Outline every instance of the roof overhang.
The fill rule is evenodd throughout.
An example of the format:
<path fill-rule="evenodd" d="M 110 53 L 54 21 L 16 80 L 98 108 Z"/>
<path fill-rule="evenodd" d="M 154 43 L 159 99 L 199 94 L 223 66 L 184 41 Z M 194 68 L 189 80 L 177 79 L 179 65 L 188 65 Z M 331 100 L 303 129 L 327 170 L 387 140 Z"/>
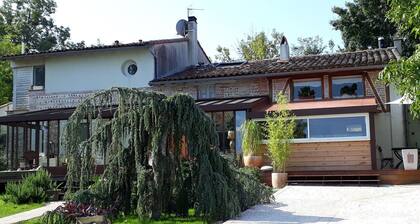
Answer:
<path fill-rule="evenodd" d="M 287 108 L 293 112 L 297 116 L 319 115 L 332 114 L 356 113 L 365 112 L 379 112 L 377 103 L 375 98 L 362 98 L 358 99 L 347 99 L 327 100 L 317 101 L 295 102 L 287 104 Z M 266 114 L 277 110 L 279 104 L 273 104 L 266 107 L 262 107 L 252 111 L 250 114 L 250 117 L 257 118 L 263 118 Z"/>

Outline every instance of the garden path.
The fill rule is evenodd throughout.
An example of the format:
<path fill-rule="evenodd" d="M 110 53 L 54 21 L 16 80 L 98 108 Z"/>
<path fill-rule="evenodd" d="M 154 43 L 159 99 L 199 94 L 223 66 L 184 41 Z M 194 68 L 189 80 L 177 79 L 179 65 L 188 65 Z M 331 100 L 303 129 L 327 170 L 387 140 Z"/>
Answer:
<path fill-rule="evenodd" d="M 407 224 L 418 224 L 420 219 L 420 185 L 401 185 L 397 186 L 363 187 L 347 187 L 339 186 L 335 187 L 319 186 L 287 186 L 274 194 L 276 203 L 264 205 L 258 205 L 253 207 L 242 213 L 239 217 L 225 222 L 225 224 L 249 224 L 253 223 L 276 224 L 294 223 L 339 224 L 373 224 L 377 223 L 386 224 L 402 223 Z"/>
<path fill-rule="evenodd" d="M 42 216 L 45 212 L 53 210 L 64 203 L 63 201 L 59 201 L 55 202 L 50 202 L 45 205 L 45 206 L 28 211 L 19 213 L 12 215 L 6 217 L 0 218 L 0 223 L 3 224 L 11 224 L 20 222 Z"/>

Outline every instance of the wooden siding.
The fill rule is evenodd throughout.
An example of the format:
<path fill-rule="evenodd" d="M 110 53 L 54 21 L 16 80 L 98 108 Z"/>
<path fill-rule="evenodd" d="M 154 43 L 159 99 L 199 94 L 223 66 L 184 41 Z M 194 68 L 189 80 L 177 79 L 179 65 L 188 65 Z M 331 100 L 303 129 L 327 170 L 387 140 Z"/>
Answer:
<path fill-rule="evenodd" d="M 370 141 L 350 141 L 345 142 L 327 142 L 305 143 L 296 143 L 292 144 L 293 150 L 289 160 L 287 170 L 290 171 L 311 171 L 334 170 L 371 170 L 371 152 Z"/>
<path fill-rule="evenodd" d="M 24 67 L 20 68 L 16 68 L 14 69 L 13 80 L 13 100 L 14 110 L 27 110 L 28 108 L 29 94 L 28 92 L 31 87 L 32 83 L 33 75 L 33 67 Z"/>

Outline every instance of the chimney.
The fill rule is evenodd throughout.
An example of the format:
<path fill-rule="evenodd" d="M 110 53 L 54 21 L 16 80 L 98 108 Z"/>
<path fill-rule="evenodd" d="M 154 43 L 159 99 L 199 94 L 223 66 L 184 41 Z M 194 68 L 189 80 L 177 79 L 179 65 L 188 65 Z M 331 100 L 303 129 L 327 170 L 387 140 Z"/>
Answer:
<path fill-rule="evenodd" d="M 396 49 L 397 49 L 400 54 L 403 52 L 402 45 L 402 38 L 401 38 L 397 36 L 393 38 L 393 44 Z"/>
<path fill-rule="evenodd" d="M 188 19 L 188 53 L 190 65 L 192 65 L 194 66 L 198 64 L 198 49 L 197 30 L 197 20 L 195 16 L 189 16 Z"/>
<path fill-rule="evenodd" d="M 285 61 L 289 61 L 289 59 L 290 55 L 288 42 L 286 37 L 284 36 L 282 36 L 280 48 L 280 60 Z"/>
<path fill-rule="evenodd" d="M 378 37 L 378 48 L 385 48 L 385 42 L 384 37 Z"/>

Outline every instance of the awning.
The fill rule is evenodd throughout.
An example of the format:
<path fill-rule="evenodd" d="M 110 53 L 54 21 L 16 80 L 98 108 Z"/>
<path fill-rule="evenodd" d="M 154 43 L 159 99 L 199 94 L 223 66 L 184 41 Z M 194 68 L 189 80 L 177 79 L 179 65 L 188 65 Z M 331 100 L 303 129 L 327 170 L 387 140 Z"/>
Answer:
<path fill-rule="evenodd" d="M 267 96 L 261 96 L 259 97 L 252 97 L 234 98 L 214 99 L 198 100 L 196 101 L 196 105 L 200 106 L 203 110 L 207 112 L 216 111 L 239 110 L 247 110 L 253 108 L 264 106 L 268 105 L 268 101 L 269 101 Z"/>
<path fill-rule="evenodd" d="M 354 113 L 369 112 L 378 112 L 378 105 L 375 98 L 363 98 L 359 99 L 347 99 L 327 100 L 317 101 L 295 102 L 289 103 L 286 107 L 290 110 L 297 116 L 313 115 L 332 114 Z M 276 111 L 278 107 L 277 103 L 266 107 L 262 107 L 255 110 L 249 115 L 256 118 L 264 117 L 267 112 Z"/>
<path fill-rule="evenodd" d="M 403 105 L 401 104 L 409 105 L 413 103 L 413 101 L 407 97 L 404 96 L 400 98 L 390 102 L 389 102 L 385 104 L 392 104 Z"/>
<path fill-rule="evenodd" d="M 261 96 L 259 97 L 247 97 L 241 98 L 219 99 L 214 99 L 200 100 L 196 101 L 196 105 L 197 105 L 205 111 L 209 112 L 214 111 L 241 110 L 245 110 L 249 109 L 263 106 L 268 105 L 268 96 Z M 60 109 L 51 109 L 29 112 L 17 114 L 13 114 L 6 116 L 0 117 L 0 124 L 6 125 L 16 123 L 23 123 L 40 121 L 59 120 L 65 120 L 69 118 L 72 114 L 76 108 L 62 108 Z M 102 117 L 113 116 L 109 113 L 106 115 Z"/>

